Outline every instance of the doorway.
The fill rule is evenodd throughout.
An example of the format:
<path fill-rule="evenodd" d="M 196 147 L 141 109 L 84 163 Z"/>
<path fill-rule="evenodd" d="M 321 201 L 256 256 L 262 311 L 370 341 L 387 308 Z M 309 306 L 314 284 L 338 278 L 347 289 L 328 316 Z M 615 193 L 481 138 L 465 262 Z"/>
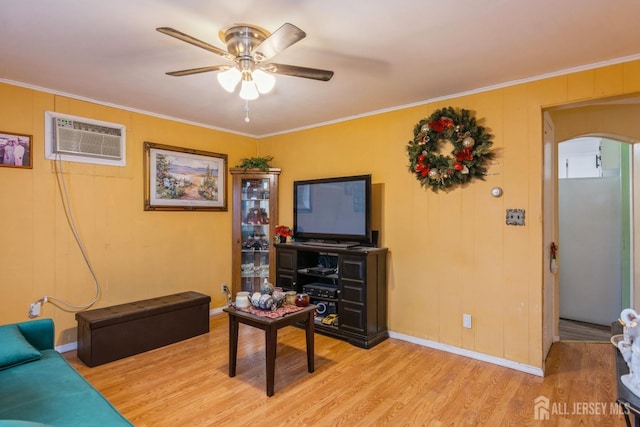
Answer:
<path fill-rule="evenodd" d="M 630 145 L 612 139 L 597 137 L 580 137 L 558 144 L 558 235 L 562 255 L 558 278 L 559 296 L 559 323 L 560 339 L 602 340 L 608 336 L 608 325 L 618 317 L 623 307 L 628 307 L 630 302 L 631 274 L 631 188 Z"/>
<path fill-rule="evenodd" d="M 636 249 L 640 241 L 640 228 L 635 226 L 640 218 L 640 185 L 631 186 L 631 181 L 636 177 L 640 177 L 640 122 L 636 119 L 640 114 L 640 96 L 624 95 L 626 96 L 597 99 L 571 104 L 560 105 L 542 110 L 544 131 L 543 136 L 543 243 L 542 247 L 543 271 L 543 358 L 546 358 L 553 343 L 560 340 L 559 322 L 560 312 L 559 271 L 564 268 L 565 247 L 559 243 L 556 264 L 554 247 L 559 242 L 558 217 L 558 142 L 585 136 L 603 137 L 627 144 L 631 151 L 630 158 L 622 163 L 631 166 L 628 171 L 629 179 L 620 181 L 628 184 L 628 193 L 633 196 L 621 199 L 627 204 L 622 211 L 629 215 L 630 232 L 625 237 L 624 244 L 628 245 L 630 256 L 629 264 L 622 267 L 622 274 L 628 278 L 622 281 L 629 283 L 629 289 L 622 289 L 623 307 L 636 308 L 640 306 L 640 268 L 634 267 L 640 264 L 640 250 Z M 616 321 L 619 313 L 609 323 Z"/>

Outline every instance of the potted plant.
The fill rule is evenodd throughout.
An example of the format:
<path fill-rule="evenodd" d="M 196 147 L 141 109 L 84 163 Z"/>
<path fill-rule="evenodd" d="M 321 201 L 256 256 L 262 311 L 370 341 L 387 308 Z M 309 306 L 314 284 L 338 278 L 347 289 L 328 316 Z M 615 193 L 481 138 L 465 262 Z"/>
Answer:
<path fill-rule="evenodd" d="M 236 167 L 242 168 L 246 171 L 248 169 L 258 169 L 264 172 L 268 172 L 270 168 L 269 162 L 273 161 L 273 156 L 265 156 L 263 157 L 259 157 L 243 158 L 240 162 Z"/>

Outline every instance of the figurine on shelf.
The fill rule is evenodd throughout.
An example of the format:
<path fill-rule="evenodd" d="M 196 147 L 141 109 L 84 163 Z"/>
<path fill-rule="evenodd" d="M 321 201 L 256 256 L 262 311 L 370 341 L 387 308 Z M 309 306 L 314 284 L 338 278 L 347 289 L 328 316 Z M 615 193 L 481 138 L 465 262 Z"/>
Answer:
<path fill-rule="evenodd" d="M 269 217 L 267 212 L 264 208 L 260 208 L 259 215 L 260 224 L 269 224 Z"/>
<path fill-rule="evenodd" d="M 629 367 L 630 368 L 631 382 L 636 388 L 636 389 L 640 387 L 640 343 L 637 339 L 631 346 L 631 361 Z"/>
<path fill-rule="evenodd" d="M 269 248 L 269 242 L 266 237 L 264 235 L 260 237 L 259 241 L 259 245 L 260 245 L 259 249 L 264 250 L 268 250 Z"/>
<path fill-rule="evenodd" d="M 624 327 L 624 340 L 632 344 L 640 335 L 640 318 L 638 314 L 635 310 L 628 308 L 630 309 L 624 309 L 621 313 L 619 321 Z"/>
<path fill-rule="evenodd" d="M 248 224 L 261 224 L 260 209 L 258 208 L 251 208 L 248 213 L 245 222 Z"/>
<path fill-rule="evenodd" d="M 617 346 L 629 368 L 629 374 L 621 375 L 621 381 L 631 392 L 640 397 L 640 317 L 636 311 L 632 309 L 626 309 L 621 312 L 619 321 L 624 327 L 623 339 L 619 341 Z"/>
<path fill-rule="evenodd" d="M 247 184 L 242 186 L 241 194 L 241 198 L 242 200 L 246 200 L 247 198 L 248 191 L 247 191 L 249 184 L 250 183 L 245 183 Z"/>
<path fill-rule="evenodd" d="M 254 240 L 253 236 L 249 236 L 246 241 L 244 241 L 242 245 L 244 247 L 242 248 L 248 249 L 252 248 L 253 244 L 254 244 Z"/>
<path fill-rule="evenodd" d="M 259 237 L 251 236 L 250 236 L 242 245 L 244 249 L 263 250 L 268 247 L 268 242 L 264 236 Z"/>

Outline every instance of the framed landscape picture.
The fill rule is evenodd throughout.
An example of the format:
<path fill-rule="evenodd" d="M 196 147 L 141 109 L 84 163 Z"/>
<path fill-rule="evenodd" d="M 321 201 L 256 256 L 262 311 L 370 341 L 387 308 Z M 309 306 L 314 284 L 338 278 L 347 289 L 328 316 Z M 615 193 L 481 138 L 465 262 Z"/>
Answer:
<path fill-rule="evenodd" d="M 223 154 L 145 142 L 144 147 L 144 192 L 145 196 L 144 205 L 144 210 L 177 210 L 200 211 L 227 211 L 226 183 L 227 169 L 227 155 Z"/>
<path fill-rule="evenodd" d="M 0 132 L 0 166 L 23 168 L 32 168 L 32 139 L 31 135 L 20 134 L 5 132 Z"/>

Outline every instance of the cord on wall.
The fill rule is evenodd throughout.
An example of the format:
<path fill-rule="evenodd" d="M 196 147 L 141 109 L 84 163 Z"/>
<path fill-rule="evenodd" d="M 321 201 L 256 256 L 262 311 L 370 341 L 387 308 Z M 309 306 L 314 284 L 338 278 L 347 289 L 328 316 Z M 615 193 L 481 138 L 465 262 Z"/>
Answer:
<path fill-rule="evenodd" d="M 29 318 L 39 317 L 40 313 L 41 305 L 48 302 L 63 311 L 71 313 L 79 312 L 87 309 L 93 306 L 99 299 L 101 292 L 101 287 L 91 263 L 75 223 L 64 178 L 63 166 L 61 157 L 58 155 L 54 165 L 57 184 L 59 189 L 62 203 L 67 221 L 72 233 L 95 284 L 96 294 L 93 300 L 86 304 L 79 305 L 73 304 L 55 296 L 44 296 L 30 305 Z"/>

